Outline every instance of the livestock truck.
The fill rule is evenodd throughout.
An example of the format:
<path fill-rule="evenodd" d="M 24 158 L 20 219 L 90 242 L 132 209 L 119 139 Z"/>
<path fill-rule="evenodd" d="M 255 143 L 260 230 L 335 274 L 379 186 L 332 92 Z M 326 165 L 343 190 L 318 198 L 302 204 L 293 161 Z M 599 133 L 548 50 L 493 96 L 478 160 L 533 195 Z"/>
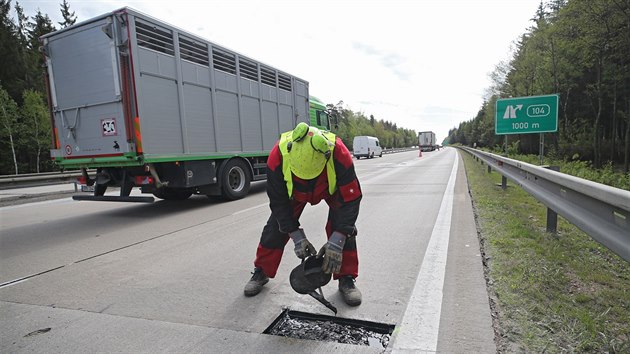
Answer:
<path fill-rule="evenodd" d="M 81 181 L 93 189 L 93 195 L 79 195 L 72 197 L 77 200 L 154 202 L 153 196 L 130 196 L 132 189 L 138 186 L 143 193 L 169 200 L 183 200 L 194 194 L 223 197 L 229 201 L 247 196 L 251 181 L 266 179 L 266 160 L 281 132 L 290 130 L 299 122 L 306 122 L 327 130 L 329 123 L 323 103 L 314 98 L 309 102 L 309 83 L 304 80 L 126 7 L 43 36 L 41 42 L 45 60 L 46 82 L 53 132 L 52 158 L 63 169 L 82 169 Z M 109 187 L 120 187 L 119 195 L 104 195 Z"/>
<path fill-rule="evenodd" d="M 419 132 L 418 136 L 419 142 L 419 146 L 422 152 L 423 151 L 433 151 L 437 148 L 436 141 L 436 137 L 434 132 L 430 131 L 425 131 L 423 132 Z"/>

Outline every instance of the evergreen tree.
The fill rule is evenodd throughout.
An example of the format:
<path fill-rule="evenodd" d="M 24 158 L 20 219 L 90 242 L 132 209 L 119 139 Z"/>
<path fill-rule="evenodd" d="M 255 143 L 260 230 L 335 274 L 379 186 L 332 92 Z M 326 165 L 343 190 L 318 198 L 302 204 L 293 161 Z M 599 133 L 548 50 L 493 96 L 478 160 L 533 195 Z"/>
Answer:
<path fill-rule="evenodd" d="M 27 37 L 27 30 L 26 25 L 27 27 L 29 17 L 24 14 L 24 11 L 20 4 L 16 0 L 15 9 L 17 16 L 17 34 L 21 48 L 21 49 L 26 48 L 28 44 Z"/>
<path fill-rule="evenodd" d="M 493 136 L 494 101 L 498 98 L 559 93 L 559 133 L 546 135 L 545 141 L 554 145 L 550 150 L 559 157 L 576 158 L 592 161 L 593 166 L 602 166 L 607 158 L 614 163 L 623 161 L 625 172 L 630 168 L 630 48 L 630 0 L 550 0 L 545 8 L 541 3 L 534 16 L 535 24 L 523 34 L 509 64 L 497 66 L 492 76 L 492 83 L 481 111 L 473 120 L 461 123 L 458 128 L 449 132 L 449 143 L 473 144 L 471 138 L 478 139 L 486 145 L 497 144 L 504 136 Z M 538 138 L 536 134 L 515 135 L 511 149 L 519 153 L 538 153 Z"/>
<path fill-rule="evenodd" d="M 396 128 L 396 124 L 388 121 L 378 120 L 372 115 L 368 117 L 361 112 L 354 112 L 348 109 L 343 108 L 343 101 L 339 101 L 338 105 L 328 104 L 326 106 L 327 113 L 335 122 L 331 129 L 344 143 L 348 148 L 352 150 L 352 144 L 355 136 L 373 136 L 378 138 L 382 147 L 410 147 L 417 144 L 417 133 L 413 130 L 409 130 L 402 128 Z"/>
<path fill-rule="evenodd" d="M 60 4 L 61 8 L 61 13 L 63 18 L 63 22 L 58 22 L 62 29 L 63 28 L 70 26 L 76 23 L 77 19 L 77 18 L 74 11 L 70 12 L 68 1 L 64 0 L 62 4 Z"/>
<path fill-rule="evenodd" d="M 24 87 L 23 83 L 20 79 L 21 70 L 20 69 L 23 65 L 20 59 L 19 50 L 20 46 L 17 32 L 17 28 L 13 20 L 10 16 L 11 5 L 9 0 L 0 0 L 0 51 L 2 58 L 2 65 L 0 65 L 0 84 L 8 93 L 13 100 L 19 100 L 22 91 Z"/>
<path fill-rule="evenodd" d="M 56 30 L 48 15 L 43 15 L 39 9 L 37 13 L 32 19 L 32 22 L 28 23 L 29 44 L 28 63 L 28 71 L 29 73 L 27 83 L 29 88 L 33 88 L 41 92 L 45 92 L 44 83 L 42 77 L 44 63 L 44 59 L 39 51 L 40 43 L 40 37 Z"/>

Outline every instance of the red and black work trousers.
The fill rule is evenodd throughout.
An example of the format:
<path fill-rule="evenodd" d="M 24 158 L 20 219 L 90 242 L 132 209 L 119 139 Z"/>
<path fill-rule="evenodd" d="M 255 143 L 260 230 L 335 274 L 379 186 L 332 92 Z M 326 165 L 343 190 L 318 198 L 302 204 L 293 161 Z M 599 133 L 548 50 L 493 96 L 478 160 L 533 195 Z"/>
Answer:
<path fill-rule="evenodd" d="M 290 238 L 288 234 L 280 231 L 278 223 L 272 212 L 272 214 L 263 229 L 259 245 L 258 246 L 254 266 L 262 269 L 265 274 L 270 278 L 274 278 L 279 267 L 285 246 Z M 343 251 L 342 262 L 340 272 L 333 274 L 333 279 L 349 275 L 355 278 L 358 276 L 358 259 L 355 235 L 347 237 Z M 330 237 L 335 227 L 338 216 L 334 207 L 329 205 L 328 219 L 325 230 L 328 239 Z M 293 215 L 298 220 L 306 204 L 305 202 L 293 201 Z"/>

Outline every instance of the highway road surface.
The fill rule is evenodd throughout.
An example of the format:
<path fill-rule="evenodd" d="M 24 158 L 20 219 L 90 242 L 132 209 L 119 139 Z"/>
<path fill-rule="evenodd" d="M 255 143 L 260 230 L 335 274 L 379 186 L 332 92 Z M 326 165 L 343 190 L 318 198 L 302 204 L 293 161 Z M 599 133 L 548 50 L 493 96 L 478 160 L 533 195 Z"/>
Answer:
<path fill-rule="evenodd" d="M 242 289 L 250 277 L 260 233 L 270 213 L 264 182 L 253 183 L 251 194 L 240 201 L 222 202 L 199 196 L 176 202 L 158 200 L 154 204 L 74 201 L 68 198 L 0 207 L 0 353 L 40 352 L 79 353 L 98 352 L 357 352 L 396 352 L 495 353 L 496 349 L 476 230 L 463 163 L 455 148 L 419 154 L 415 151 L 390 154 L 381 158 L 354 160 L 364 196 L 357 225 L 360 273 L 356 283 L 364 295 L 361 307 L 346 307 L 333 281 L 323 289 L 325 296 L 339 309 L 338 317 L 396 325 L 387 349 L 261 334 L 284 309 L 329 315 L 333 313 L 309 296 L 295 293 L 288 283 L 289 273 L 299 262 L 288 244 L 278 274 L 257 297 L 244 297 Z M 300 222 L 317 249 L 325 242 L 324 227 L 328 207 L 322 203 L 306 207 Z"/>

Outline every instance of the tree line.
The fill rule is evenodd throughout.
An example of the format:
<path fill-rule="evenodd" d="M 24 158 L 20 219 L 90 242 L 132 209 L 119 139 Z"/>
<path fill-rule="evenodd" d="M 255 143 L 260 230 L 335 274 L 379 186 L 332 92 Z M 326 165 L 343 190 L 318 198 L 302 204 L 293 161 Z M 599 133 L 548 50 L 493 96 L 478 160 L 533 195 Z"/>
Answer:
<path fill-rule="evenodd" d="M 520 38 L 509 61 L 499 63 L 491 74 L 492 84 L 487 90 L 486 98 L 476 116 L 449 131 L 448 142 L 466 145 L 495 148 L 511 146 L 523 154 L 535 154 L 539 152 L 539 134 L 510 135 L 505 145 L 505 136 L 494 135 L 495 106 L 496 100 L 502 98 L 555 94 L 559 94 L 558 133 L 544 133 L 544 151 L 557 158 L 591 161 L 594 167 L 600 167 L 608 161 L 628 172 L 630 159 L 630 0 L 551 0 L 540 4 L 532 20 L 533 24 Z"/>
<path fill-rule="evenodd" d="M 327 104 L 327 113 L 332 119 L 331 130 L 341 138 L 344 143 L 351 151 L 354 136 L 373 136 L 378 138 L 381 146 L 385 148 L 395 148 L 410 147 L 418 144 L 418 134 L 413 130 L 397 127 L 396 123 L 381 119 L 377 120 L 372 114 L 368 118 L 363 112 L 356 112 L 344 107 L 343 100 L 335 105 L 331 104 Z"/>
<path fill-rule="evenodd" d="M 51 124 L 44 82 L 44 60 L 39 50 L 40 46 L 39 37 L 58 29 L 47 15 L 38 10 L 34 16 L 27 16 L 17 0 L 14 7 L 16 18 L 11 17 L 11 0 L 0 0 L 0 53 L 2 53 L 2 63 L 0 67 L 0 156 L 0 174 L 12 174 L 49 171 L 55 169 L 48 150 L 52 147 Z M 62 1 L 60 8 L 63 21 L 58 23 L 60 29 L 76 23 L 76 17 L 66 0 Z"/>

